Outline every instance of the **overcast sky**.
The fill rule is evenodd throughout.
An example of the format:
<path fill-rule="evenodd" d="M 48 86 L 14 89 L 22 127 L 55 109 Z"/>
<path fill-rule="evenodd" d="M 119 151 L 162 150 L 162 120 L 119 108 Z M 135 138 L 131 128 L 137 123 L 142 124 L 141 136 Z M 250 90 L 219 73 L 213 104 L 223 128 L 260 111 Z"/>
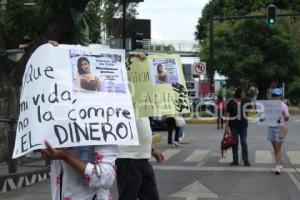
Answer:
<path fill-rule="evenodd" d="M 139 4 L 138 11 L 139 15 L 136 17 L 139 19 L 151 19 L 151 23 L 152 33 L 151 32 L 152 39 L 165 40 L 194 40 L 194 32 L 196 31 L 196 27 L 198 19 L 201 15 L 202 10 L 209 0 L 143 0 L 145 1 Z"/>

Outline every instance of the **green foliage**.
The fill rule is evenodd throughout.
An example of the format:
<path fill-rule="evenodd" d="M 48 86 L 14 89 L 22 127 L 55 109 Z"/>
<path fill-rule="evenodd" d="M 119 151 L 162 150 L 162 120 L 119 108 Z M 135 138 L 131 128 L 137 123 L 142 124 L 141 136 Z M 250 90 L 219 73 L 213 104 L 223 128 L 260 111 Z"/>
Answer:
<path fill-rule="evenodd" d="M 5 31 L 5 45 L 7 49 L 15 48 L 22 42 L 24 35 L 29 36 L 34 41 L 43 33 L 47 30 L 50 21 L 57 19 L 55 23 L 63 23 L 59 18 L 64 15 L 67 16 L 71 16 L 70 10 L 69 0 L 35 0 L 29 1 L 36 4 L 29 6 L 24 6 L 24 3 L 28 0 L 0 0 L 0 24 L 3 24 Z M 116 0 L 91 0 L 88 5 L 84 13 L 74 13 L 78 16 L 83 15 L 79 23 L 74 23 L 68 27 L 64 27 L 69 30 L 67 35 L 62 38 L 69 38 L 68 40 L 59 42 L 69 42 L 83 44 L 85 45 L 91 43 L 100 43 L 103 36 L 109 26 L 111 26 L 112 18 L 123 10 L 120 7 L 120 2 Z M 136 11 L 137 3 L 130 3 L 127 10 L 129 19 L 133 17 L 137 14 Z"/>
<path fill-rule="evenodd" d="M 287 91 L 287 95 L 290 97 L 288 98 L 296 99 L 300 99 L 300 79 L 299 77 L 295 79 L 289 86 L 288 90 Z"/>
<path fill-rule="evenodd" d="M 255 85 L 259 91 L 258 98 L 265 98 L 268 87 L 285 82 L 289 89 L 289 81 L 293 82 L 290 86 L 296 88 L 298 82 L 294 81 L 299 76 L 300 54 L 300 20 L 293 17 L 279 17 L 276 26 L 268 26 L 265 19 L 257 20 L 248 20 L 214 21 L 214 67 L 222 74 L 228 77 L 227 81 L 227 85 L 241 86 L 247 89 Z M 271 3 L 276 5 L 278 9 L 278 13 L 291 13 L 300 11 L 300 1 L 296 0 L 277 0 L 273 1 L 267 0 L 257 0 L 253 1 L 247 0 L 243 1 L 233 0 L 213 0 L 204 7 L 202 15 L 199 19 L 196 34 L 195 32 L 196 39 L 205 41 L 201 59 L 208 60 L 209 51 L 209 47 L 207 35 L 210 9 L 213 5 L 214 17 L 239 16 L 257 14 L 264 15 L 266 6 Z"/>
<path fill-rule="evenodd" d="M 198 21 L 195 34 L 195 38 L 200 41 L 200 40 L 204 40 L 207 36 L 209 18 L 210 6 L 212 6 L 213 10 L 214 16 L 224 17 L 229 16 L 239 16 L 248 15 L 255 11 L 259 11 L 264 14 L 265 9 L 268 4 L 275 4 L 279 10 L 281 9 L 293 11 L 300 12 L 300 0 L 242 0 L 244 1 L 238 0 L 211 0 L 204 8 L 201 16 Z"/>
<path fill-rule="evenodd" d="M 267 88 L 274 82 L 280 83 L 283 81 L 288 82 L 295 74 L 299 73 L 299 58 L 298 54 L 299 50 L 299 45 L 289 34 L 285 32 L 281 26 L 270 27 L 262 20 L 241 20 L 235 24 L 230 28 L 225 25 L 217 28 L 216 27 L 214 41 L 215 46 L 214 63 L 217 71 L 222 74 L 228 77 L 228 85 L 242 86 L 248 88 L 251 86 L 256 86 L 263 94 Z"/>

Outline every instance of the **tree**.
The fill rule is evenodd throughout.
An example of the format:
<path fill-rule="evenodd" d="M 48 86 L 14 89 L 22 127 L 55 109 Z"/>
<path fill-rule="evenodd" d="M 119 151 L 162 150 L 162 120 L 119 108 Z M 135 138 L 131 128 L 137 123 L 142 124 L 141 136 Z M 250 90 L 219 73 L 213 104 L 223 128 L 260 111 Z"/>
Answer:
<path fill-rule="evenodd" d="M 278 9 L 282 9 L 287 10 L 296 11 L 300 12 L 300 2 L 297 0 L 242 0 L 244 1 L 238 0 L 211 0 L 204 8 L 202 12 L 202 16 L 199 18 L 198 23 L 196 27 L 195 38 L 200 41 L 205 39 L 207 36 L 209 17 L 210 8 L 213 8 L 214 17 L 238 16 L 247 15 L 255 11 L 260 11 L 265 12 L 265 9 L 268 4 L 275 4 Z"/>
<path fill-rule="evenodd" d="M 298 56 L 299 52 L 300 33 L 299 22 L 296 18 L 290 17 L 281 18 L 278 21 L 277 25 L 271 29 L 265 25 L 265 20 L 261 20 L 261 25 L 255 23 L 259 29 L 249 22 L 246 26 L 241 25 L 248 22 L 237 20 L 214 22 L 215 31 L 214 32 L 214 65 L 220 73 L 224 73 L 228 78 L 228 85 L 242 85 L 247 88 L 252 85 L 256 85 L 260 91 L 259 98 L 265 98 L 267 89 L 266 87 L 270 87 L 270 80 L 276 80 L 278 83 L 282 81 L 286 83 L 291 82 L 300 74 L 298 69 L 300 61 Z M 208 24 L 210 8 L 213 8 L 214 17 L 239 16 L 255 14 L 264 15 L 266 6 L 271 3 L 276 5 L 280 9 L 286 9 L 278 11 L 283 13 L 300 11 L 300 2 L 295 0 L 286 1 L 274 0 L 276 1 L 263 0 L 247 1 L 229 0 L 213 0 L 204 7 L 202 15 L 199 19 L 195 36 L 200 42 L 204 41 L 204 50 L 201 59 L 208 60 L 209 49 L 207 36 L 208 28 Z M 252 37 L 257 40 L 259 35 L 264 37 L 254 46 Z M 241 33 L 239 38 L 236 38 L 237 42 L 229 41 L 239 36 L 232 29 Z M 284 59 L 279 55 L 286 55 L 287 53 L 292 60 Z M 267 30 L 268 34 L 262 34 L 259 30 Z M 248 40 L 242 35 L 251 36 Z M 254 74 L 259 74 L 255 77 L 249 78 Z M 258 80 L 263 77 L 267 80 Z M 287 60 L 287 64 L 281 61 Z M 282 74 L 277 78 L 278 73 Z M 238 47 L 239 52 L 235 51 Z M 273 47 L 273 51 L 269 48 Z M 286 68 L 279 66 L 287 66 Z M 261 73 L 265 76 L 260 76 Z M 270 66 L 268 69 L 266 66 Z M 293 73 L 289 73 L 293 70 Z"/>
<path fill-rule="evenodd" d="M 267 94 L 268 88 L 273 84 L 280 84 L 284 81 L 287 82 L 293 80 L 290 78 L 299 73 L 300 67 L 298 54 L 300 49 L 299 45 L 281 26 L 271 27 L 266 24 L 264 20 L 250 20 L 241 20 L 232 26 L 230 25 L 221 26 L 216 29 L 214 41 L 215 41 L 215 50 L 214 63 L 217 71 L 228 77 L 228 85 L 241 85 L 248 89 L 252 86 L 256 86 L 259 90 L 258 99 L 265 99 Z"/>

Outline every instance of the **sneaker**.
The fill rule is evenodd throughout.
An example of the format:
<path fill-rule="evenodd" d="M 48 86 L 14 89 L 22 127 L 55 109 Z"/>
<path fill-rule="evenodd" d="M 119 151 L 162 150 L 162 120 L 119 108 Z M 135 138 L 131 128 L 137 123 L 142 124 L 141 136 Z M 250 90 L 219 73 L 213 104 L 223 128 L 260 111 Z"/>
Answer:
<path fill-rule="evenodd" d="M 176 145 L 172 144 L 168 144 L 168 147 L 172 148 L 173 147 Z"/>
<path fill-rule="evenodd" d="M 276 175 L 280 175 L 281 173 L 281 171 L 280 166 L 277 165 L 273 170 L 272 168 L 272 172 Z"/>
<path fill-rule="evenodd" d="M 177 147 L 181 145 L 176 141 L 173 142 L 173 143 L 175 147 Z"/>
<path fill-rule="evenodd" d="M 236 161 L 234 161 L 230 163 L 230 166 L 238 166 L 240 164 Z"/>

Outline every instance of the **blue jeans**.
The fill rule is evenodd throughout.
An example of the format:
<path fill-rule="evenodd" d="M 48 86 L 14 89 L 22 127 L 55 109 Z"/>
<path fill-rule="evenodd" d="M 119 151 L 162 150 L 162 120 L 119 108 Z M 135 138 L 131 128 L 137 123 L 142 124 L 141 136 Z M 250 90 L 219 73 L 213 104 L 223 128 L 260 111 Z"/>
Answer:
<path fill-rule="evenodd" d="M 236 144 L 232 146 L 233 162 L 238 162 L 239 160 L 238 150 L 239 144 L 239 136 L 240 138 L 242 150 L 242 158 L 245 164 L 246 163 L 248 162 L 248 153 L 247 136 L 247 127 L 244 128 L 230 128 L 231 133 L 237 140 L 237 144 Z"/>
<path fill-rule="evenodd" d="M 178 127 L 179 129 L 179 138 L 183 137 L 184 127 L 185 126 Z"/>

